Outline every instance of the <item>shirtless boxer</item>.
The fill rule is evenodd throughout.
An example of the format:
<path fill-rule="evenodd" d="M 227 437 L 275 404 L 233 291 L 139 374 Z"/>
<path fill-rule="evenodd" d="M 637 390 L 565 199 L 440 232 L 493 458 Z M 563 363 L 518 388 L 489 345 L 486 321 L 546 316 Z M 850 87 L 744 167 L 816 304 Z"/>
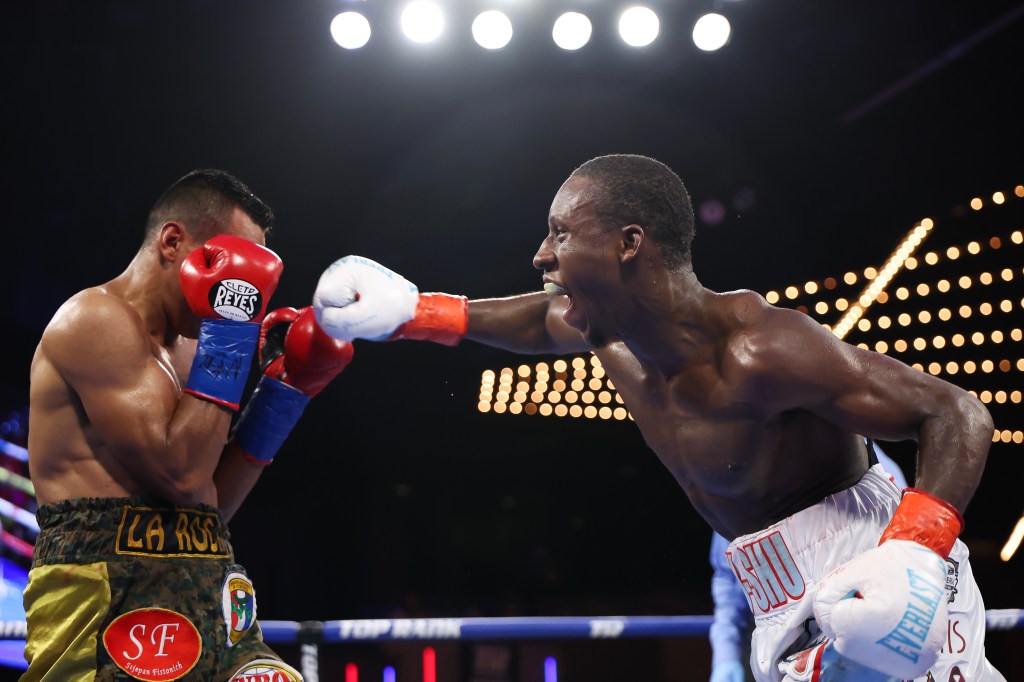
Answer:
<path fill-rule="evenodd" d="M 241 182 L 224 171 L 198 169 L 170 186 L 150 210 L 141 249 L 122 273 L 106 283 L 78 292 L 59 308 L 43 333 L 30 369 L 29 466 L 38 501 L 39 533 L 24 599 L 28 625 L 24 682 L 64 682 L 183 679 L 222 682 L 263 673 L 283 682 L 302 678 L 264 643 L 256 618 L 255 591 L 242 566 L 236 564 L 226 525 L 269 462 L 310 399 L 352 360 L 351 344 L 329 338 L 317 326 L 310 309 L 265 311 L 284 267 L 279 257 L 263 245 L 274 213 Z M 264 372 L 232 435 L 228 430 L 240 405 L 254 354 Z"/>
<path fill-rule="evenodd" d="M 627 406 L 646 440 L 714 530 L 731 540 L 728 554 L 756 618 L 750 665 L 758 681 L 926 679 L 947 680 L 956 669 L 971 682 L 1002 680 L 984 654 L 985 612 L 961 540 L 962 514 L 979 483 L 993 435 L 993 421 L 982 403 L 963 389 L 883 355 L 849 345 L 801 312 L 772 306 L 752 290 L 717 293 L 702 286 L 692 268 L 693 211 L 687 191 L 677 175 L 660 162 L 636 154 L 594 158 L 573 171 L 554 197 L 548 217 L 548 232 L 534 258 L 546 292 L 472 301 L 445 294 L 420 294 L 416 286 L 378 263 L 352 255 L 336 261 L 322 274 L 312 303 L 323 328 L 336 339 L 423 339 L 453 345 L 464 338 L 519 353 L 575 353 L 592 349 Z M 864 438 L 917 441 L 916 488 L 899 489 L 870 458 Z M 960 638 L 950 648 L 947 625 L 955 620 Z"/>

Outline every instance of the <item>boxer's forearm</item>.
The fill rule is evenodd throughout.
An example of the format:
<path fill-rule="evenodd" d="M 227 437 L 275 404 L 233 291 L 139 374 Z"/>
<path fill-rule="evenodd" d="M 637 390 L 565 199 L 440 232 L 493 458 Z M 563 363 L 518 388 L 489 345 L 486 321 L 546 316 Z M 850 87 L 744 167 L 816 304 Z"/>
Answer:
<path fill-rule="evenodd" d="M 553 297 L 543 293 L 532 293 L 509 297 L 473 300 L 469 302 L 469 322 L 466 338 L 487 345 L 515 352 L 529 354 L 582 352 L 590 348 L 578 331 L 568 326 L 561 318 L 567 299 L 563 297 Z"/>
<path fill-rule="evenodd" d="M 991 416 L 984 404 L 967 392 L 957 402 L 957 418 L 937 417 L 926 419 L 920 427 L 918 444 L 917 469 L 915 480 L 915 487 L 925 490 L 947 501 L 963 513 L 966 509 L 980 482 L 992 441 L 994 426 Z"/>
<path fill-rule="evenodd" d="M 223 452 L 213 478 L 218 497 L 218 507 L 221 513 L 222 519 L 225 523 L 229 522 L 253 488 L 266 467 L 250 462 L 243 451 L 233 440 L 228 443 Z"/>

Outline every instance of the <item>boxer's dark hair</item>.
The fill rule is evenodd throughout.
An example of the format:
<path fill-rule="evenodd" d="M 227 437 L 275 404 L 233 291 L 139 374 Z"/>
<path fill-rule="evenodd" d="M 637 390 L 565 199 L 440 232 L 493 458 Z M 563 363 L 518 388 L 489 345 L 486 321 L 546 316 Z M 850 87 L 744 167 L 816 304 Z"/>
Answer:
<path fill-rule="evenodd" d="M 612 154 L 594 158 L 580 165 L 571 175 L 591 179 L 597 186 L 593 198 L 596 213 L 608 229 L 634 224 L 641 226 L 659 247 L 666 264 L 673 269 L 691 262 L 691 246 L 695 233 L 695 223 L 691 199 L 680 177 L 666 165 L 652 158 L 634 154 Z"/>
<path fill-rule="evenodd" d="M 196 169 L 180 178 L 167 188 L 155 203 L 148 214 L 144 240 L 149 240 L 169 219 L 183 222 L 197 240 L 203 241 L 219 232 L 218 227 L 237 206 L 245 211 L 253 221 L 267 232 L 273 227 L 275 218 L 271 207 L 254 194 L 247 185 L 230 173 L 217 169 Z"/>

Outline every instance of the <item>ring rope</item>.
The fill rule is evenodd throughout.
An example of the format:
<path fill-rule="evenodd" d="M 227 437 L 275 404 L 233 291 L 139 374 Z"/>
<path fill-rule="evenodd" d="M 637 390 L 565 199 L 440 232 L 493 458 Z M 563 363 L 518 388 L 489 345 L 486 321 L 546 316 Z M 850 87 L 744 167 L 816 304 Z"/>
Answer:
<path fill-rule="evenodd" d="M 35 496 L 34 485 L 31 480 L 7 469 L 0 467 L 0 484 L 4 484 L 16 489 L 29 495 Z"/>
<path fill-rule="evenodd" d="M 0 516 L 10 519 L 37 533 L 39 530 L 38 522 L 34 513 L 19 507 L 8 500 L 0 497 Z"/>
<path fill-rule="evenodd" d="M 25 463 L 28 463 L 28 453 L 27 449 L 23 447 L 10 442 L 0 437 L 0 453 L 11 457 Z"/>
<path fill-rule="evenodd" d="M 278 644 L 309 643 L 340 643 L 344 642 L 514 639 L 610 639 L 707 635 L 713 616 L 703 616 L 622 616 L 600 617 L 515 617 L 469 618 L 379 619 L 316 621 L 259 620 L 265 641 Z M 1011 630 L 1024 627 L 1024 609 L 991 609 L 986 611 L 987 630 Z M 24 620 L 2 620 L 0 624 L 0 640 L 24 639 L 27 627 Z"/>
<path fill-rule="evenodd" d="M 33 556 L 34 546 L 29 542 L 13 534 L 6 530 L 0 530 L 0 542 L 7 548 L 19 554 L 25 558 L 31 560 Z"/>
<path fill-rule="evenodd" d="M 698 616 L 619 616 L 597 617 L 502 617 L 480 618 L 373 619 L 293 622 L 278 620 L 260 620 L 260 625 L 266 640 L 273 643 L 319 642 L 330 643 L 357 641 L 388 641 L 519 639 L 611 639 L 707 635 L 714 616 Z M 1024 627 L 1024 609 L 992 609 L 986 611 L 987 629 L 992 630 L 1010 630 Z"/>

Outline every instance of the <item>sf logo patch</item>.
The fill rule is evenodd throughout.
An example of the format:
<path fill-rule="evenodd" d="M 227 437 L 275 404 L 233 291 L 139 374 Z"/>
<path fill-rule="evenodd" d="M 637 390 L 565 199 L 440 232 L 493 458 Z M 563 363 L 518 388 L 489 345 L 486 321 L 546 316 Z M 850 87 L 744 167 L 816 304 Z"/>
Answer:
<path fill-rule="evenodd" d="M 113 661 L 133 678 L 150 682 L 164 682 L 178 679 L 190 672 L 199 659 L 202 649 L 199 632 L 190 620 L 177 612 L 158 608 L 143 608 L 120 615 L 107 627 L 102 636 L 103 644 Z"/>
<path fill-rule="evenodd" d="M 256 605 L 254 591 L 251 581 L 243 574 L 235 572 L 228 574 L 225 580 L 222 595 L 222 604 L 224 617 L 227 628 L 228 646 L 232 646 L 239 641 L 256 620 Z"/>
<path fill-rule="evenodd" d="M 252 320 L 261 308 L 262 303 L 260 293 L 257 287 L 244 280 L 238 279 L 224 279 L 209 290 L 209 302 L 212 309 L 222 317 L 229 320 L 246 322 Z"/>

